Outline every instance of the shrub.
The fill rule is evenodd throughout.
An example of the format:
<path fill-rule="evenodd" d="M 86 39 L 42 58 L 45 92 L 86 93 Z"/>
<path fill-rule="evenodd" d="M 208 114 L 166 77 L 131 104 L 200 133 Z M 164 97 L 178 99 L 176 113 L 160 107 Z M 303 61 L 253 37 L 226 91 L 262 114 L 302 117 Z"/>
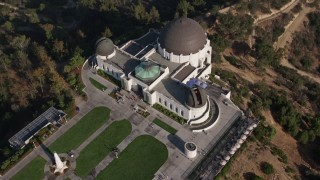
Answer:
<path fill-rule="evenodd" d="M 271 147 L 271 153 L 276 156 L 278 156 L 278 159 L 280 162 L 287 163 L 287 155 L 280 149 L 276 147 Z"/>
<path fill-rule="evenodd" d="M 274 170 L 273 165 L 267 162 L 262 162 L 260 165 L 260 170 L 261 168 L 262 172 L 268 175 L 275 173 L 274 172 Z"/>
<path fill-rule="evenodd" d="M 249 179 L 252 180 L 263 180 L 263 178 L 255 174 Z"/>
<path fill-rule="evenodd" d="M 262 123 L 261 122 L 258 126 L 253 132 L 255 136 L 259 141 L 264 142 L 269 142 L 276 133 L 275 127 L 274 129 L 272 126 L 266 124 L 266 125 Z"/>
<path fill-rule="evenodd" d="M 285 172 L 290 173 L 294 173 L 296 171 L 294 169 L 288 166 L 285 168 Z"/>
<path fill-rule="evenodd" d="M 186 123 L 186 120 L 185 119 L 170 111 L 164 107 L 159 104 L 154 104 L 153 107 L 154 108 L 156 109 L 167 116 L 173 119 L 179 123 L 182 124 Z"/>
<path fill-rule="evenodd" d="M 301 132 L 298 139 L 300 143 L 305 144 L 309 141 L 309 135 L 307 131 L 303 131 L 302 134 Z"/>

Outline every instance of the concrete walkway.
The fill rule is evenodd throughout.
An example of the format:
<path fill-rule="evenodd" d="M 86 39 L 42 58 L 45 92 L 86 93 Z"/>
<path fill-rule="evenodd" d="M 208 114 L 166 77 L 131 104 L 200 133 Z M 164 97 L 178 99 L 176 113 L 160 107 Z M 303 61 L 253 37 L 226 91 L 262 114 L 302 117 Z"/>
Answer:
<path fill-rule="evenodd" d="M 166 176 L 176 179 L 182 179 L 181 175 L 193 164 L 201 160 L 204 156 L 199 156 L 194 159 L 188 159 L 183 153 L 183 146 L 185 142 L 197 142 L 198 149 L 200 153 L 207 150 L 213 137 L 217 134 L 228 120 L 229 116 L 231 116 L 238 110 L 231 106 L 221 111 L 222 115 L 216 126 L 216 127 L 205 133 L 192 133 L 186 125 L 181 125 L 170 118 L 169 118 L 142 101 L 125 98 L 133 95 L 135 95 L 123 90 L 121 92 L 124 96 L 124 103 L 119 103 L 108 94 L 118 87 L 95 73 L 88 66 L 85 62 L 81 75 L 86 88 L 84 90 L 87 95 L 87 102 L 77 105 L 80 109 L 79 113 L 71 119 L 55 133 L 43 143 L 44 147 L 49 146 L 83 117 L 87 113 L 95 107 L 100 106 L 107 106 L 111 111 L 110 120 L 105 123 L 76 149 L 74 150 L 76 157 L 91 142 L 104 131 L 113 120 L 129 119 L 133 127 L 132 133 L 117 146 L 122 151 L 137 137 L 143 134 L 151 135 L 166 145 L 168 150 L 168 159 L 162 167 L 157 171 L 155 178 Z M 50 157 L 46 153 L 44 148 L 37 148 L 4 175 L 3 179 L 10 179 L 13 175 L 24 167 L 32 160 L 39 155 L 45 159 L 50 161 Z M 109 154 L 98 164 L 86 179 L 92 179 L 108 165 L 113 159 L 112 154 Z M 157 117 L 177 130 L 176 135 L 171 135 L 166 131 L 151 122 Z M 135 113 L 130 107 L 134 104 L 140 104 L 144 106 L 150 114 L 147 118 Z M 89 80 L 90 77 L 105 85 L 108 89 L 102 91 L 94 87 Z M 68 177 L 71 179 L 81 179 L 72 172 Z"/>

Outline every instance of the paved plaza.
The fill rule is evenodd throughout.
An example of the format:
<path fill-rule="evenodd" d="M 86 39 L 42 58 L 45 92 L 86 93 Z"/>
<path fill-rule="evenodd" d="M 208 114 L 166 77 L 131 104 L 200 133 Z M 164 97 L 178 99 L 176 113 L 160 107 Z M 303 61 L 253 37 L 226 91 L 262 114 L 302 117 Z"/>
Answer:
<path fill-rule="evenodd" d="M 213 128 L 204 132 L 193 133 L 187 124 L 182 125 L 162 114 L 139 99 L 127 98 L 133 95 L 122 89 L 120 93 L 124 95 L 124 102 L 118 102 L 110 96 L 108 94 L 118 87 L 98 75 L 85 63 L 82 73 L 82 79 L 86 87 L 84 90 L 87 94 L 88 100 L 77 104 L 80 110 L 77 115 L 71 119 L 55 133 L 46 140 L 43 144 L 44 147 L 47 147 L 67 131 L 83 117 L 87 113 L 94 108 L 100 106 L 107 106 L 111 111 L 110 120 L 105 123 L 76 149 L 72 150 L 77 158 L 83 149 L 102 132 L 114 121 L 118 120 L 127 119 L 132 123 L 132 133 L 118 145 L 120 152 L 123 150 L 137 137 L 144 134 L 151 135 L 166 145 L 168 150 L 168 159 L 156 173 L 154 179 L 164 178 L 168 177 L 176 180 L 181 179 L 185 179 L 187 176 L 204 157 L 204 156 L 220 138 L 218 136 L 223 136 L 233 122 L 241 111 L 230 101 L 222 103 L 227 100 L 220 95 L 218 91 L 210 86 L 208 88 L 208 95 L 217 102 L 220 111 L 220 115 Z M 9 179 L 24 167 L 32 160 L 39 155 L 49 162 L 50 158 L 45 151 L 44 148 L 38 147 L 5 174 L 1 179 Z M 198 154 L 196 158 L 192 159 L 187 158 L 183 151 L 183 146 L 185 142 L 195 142 L 198 148 Z M 86 179 L 95 179 L 96 175 L 104 169 L 114 158 L 112 155 L 107 155 L 94 169 Z M 176 135 L 171 135 L 165 130 L 151 123 L 156 118 L 160 119 L 177 130 Z M 138 114 L 132 109 L 132 105 L 140 104 L 146 108 L 150 114 L 146 119 Z M 90 83 L 89 78 L 94 79 L 107 87 L 106 91 L 102 91 L 96 88 Z M 68 174 L 69 179 L 81 179 L 73 173 Z"/>

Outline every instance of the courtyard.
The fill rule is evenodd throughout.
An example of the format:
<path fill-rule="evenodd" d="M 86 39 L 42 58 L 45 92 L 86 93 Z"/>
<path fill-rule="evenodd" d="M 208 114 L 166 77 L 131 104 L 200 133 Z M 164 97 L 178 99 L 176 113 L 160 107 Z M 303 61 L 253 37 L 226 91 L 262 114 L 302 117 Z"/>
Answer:
<path fill-rule="evenodd" d="M 82 78 L 86 87 L 84 90 L 88 96 L 88 101 L 78 105 L 80 109 L 79 113 L 81 118 L 76 117 L 68 121 L 67 125 L 73 124 L 68 131 L 61 131 L 61 135 L 57 135 L 56 140 L 48 139 L 50 143 L 46 142 L 44 143 L 50 151 L 55 151 L 59 153 L 65 153 L 71 150 L 75 152 L 76 167 L 75 172 L 64 178 L 77 179 L 105 179 L 105 177 L 113 179 L 149 179 L 171 177 L 178 179 L 185 179 L 199 162 L 204 158 L 204 154 L 212 148 L 214 137 L 223 133 L 228 125 L 228 122 L 239 110 L 230 103 L 228 106 L 222 103 L 223 98 L 219 98 L 218 93 L 209 93 L 216 100 L 219 107 L 224 107 L 220 109 L 220 117 L 213 128 L 205 132 L 194 133 L 187 127 L 171 119 L 155 109 L 151 107 L 146 106 L 143 102 L 124 98 L 124 103 L 119 103 L 108 95 L 117 86 L 91 71 L 89 67 L 85 63 L 82 74 Z M 184 155 L 183 144 L 190 141 L 197 143 L 199 154 L 195 159 L 189 159 Z M 30 174 L 35 174 L 32 179 L 41 179 L 44 177 L 43 170 L 39 163 L 34 163 L 31 160 L 31 164 L 25 164 L 29 169 Z M 150 115 L 145 118 L 131 109 L 130 106 L 140 104 L 146 107 Z M 36 149 L 35 158 L 41 156 L 43 161 L 50 161 L 43 152 L 43 149 Z M 104 92 L 97 88 L 90 82 L 91 78 L 107 87 Z M 113 148 L 119 148 L 119 158 L 115 158 L 112 152 Z M 16 179 L 24 179 L 19 175 L 26 171 L 22 168 Z M 124 97 L 132 95 L 122 90 Z M 128 171 L 127 174 L 118 172 Z"/>

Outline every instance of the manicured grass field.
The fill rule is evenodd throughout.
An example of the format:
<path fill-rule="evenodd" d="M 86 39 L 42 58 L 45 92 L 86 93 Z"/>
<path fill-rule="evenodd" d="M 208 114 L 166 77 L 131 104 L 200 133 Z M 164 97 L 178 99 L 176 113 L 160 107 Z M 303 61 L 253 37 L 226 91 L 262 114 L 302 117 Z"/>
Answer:
<path fill-rule="evenodd" d="M 46 161 L 42 158 L 38 156 L 34 159 L 28 164 L 20 171 L 13 177 L 12 176 L 12 180 L 42 180 L 44 177 L 44 168 Z"/>
<path fill-rule="evenodd" d="M 138 137 L 131 143 L 128 146 L 125 150 L 119 154 L 119 158 L 114 160 L 98 175 L 97 179 L 106 180 L 104 179 L 113 180 L 150 180 L 154 177 L 154 173 L 164 164 L 168 157 L 168 150 L 164 144 L 153 137 L 148 135 L 143 135 Z"/>
<path fill-rule="evenodd" d="M 51 151 L 55 151 L 58 153 L 64 153 L 76 148 L 91 135 L 104 123 L 109 119 L 110 110 L 106 107 L 97 107 L 95 108 L 89 112 L 82 118 L 71 128 L 58 139 L 51 145 L 50 144 L 49 148 Z"/>
<path fill-rule="evenodd" d="M 177 130 L 166 123 L 162 121 L 161 120 L 156 118 L 156 119 L 153 120 L 153 123 L 157 125 L 165 130 L 171 134 L 175 135 L 174 134 L 178 131 Z"/>
<path fill-rule="evenodd" d="M 102 91 L 107 89 L 108 88 L 94 79 L 93 78 L 89 78 L 90 81 L 92 85 L 93 85 L 98 89 Z"/>
<path fill-rule="evenodd" d="M 131 132 L 132 128 L 131 123 L 127 120 L 124 120 L 120 121 L 116 121 L 114 122 L 94 140 L 80 152 L 80 156 L 77 158 L 77 162 L 76 173 L 79 176 L 83 178 L 87 176 L 93 168 L 111 152 L 113 148 L 117 147 L 117 145 L 121 143 Z"/>

